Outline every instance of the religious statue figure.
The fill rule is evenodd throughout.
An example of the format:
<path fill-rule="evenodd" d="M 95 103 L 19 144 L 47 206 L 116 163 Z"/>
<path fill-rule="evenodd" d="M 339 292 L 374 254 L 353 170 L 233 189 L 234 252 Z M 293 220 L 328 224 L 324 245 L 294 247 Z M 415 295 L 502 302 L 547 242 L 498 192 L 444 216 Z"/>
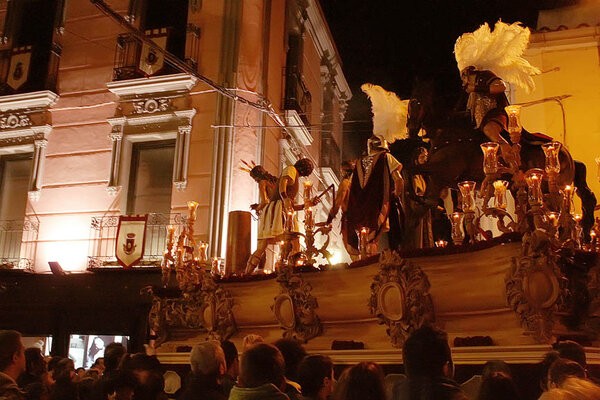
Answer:
<path fill-rule="evenodd" d="M 299 160 L 293 165 L 285 168 L 275 183 L 272 178 L 268 178 L 269 182 L 262 184 L 260 203 L 251 207 L 259 213 L 258 236 L 258 243 L 256 251 L 249 258 L 246 269 L 246 274 L 251 273 L 257 268 L 261 268 L 264 263 L 265 252 L 268 245 L 275 243 L 278 236 L 284 233 L 286 220 L 289 210 L 294 215 L 293 211 L 301 210 L 305 204 L 295 205 L 294 201 L 299 189 L 299 177 L 307 177 L 312 173 L 314 166 L 311 160 L 304 158 Z M 291 231 L 298 231 L 296 218 L 291 225 Z M 255 178 L 261 188 L 261 182 L 266 180 L 259 177 Z M 299 243 L 295 243 L 292 252 L 299 250 Z"/>
<path fill-rule="evenodd" d="M 480 130 L 493 142 L 499 143 L 503 158 L 510 164 L 519 156 L 514 154 L 506 135 L 508 117 L 504 108 L 509 105 L 505 92 L 507 88 L 506 82 L 519 87 L 528 93 L 534 89 L 535 85 L 532 76 L 540 73 L 539 69 L 533 66 L 526 60 L 522 56 L 529 42 L 530 31 L 518 23 L 508 24 L 498 21 L 492 31 L 486 22 L 473 33 L 465 33 L 457 39 L 454 49 L 455 56 L 463 84 L 463 88 L 468 95 L 467 107 L 476 128 Z M 520 133 L 514 133 L 510 140 L 514 145 L 520 141 Z"/>

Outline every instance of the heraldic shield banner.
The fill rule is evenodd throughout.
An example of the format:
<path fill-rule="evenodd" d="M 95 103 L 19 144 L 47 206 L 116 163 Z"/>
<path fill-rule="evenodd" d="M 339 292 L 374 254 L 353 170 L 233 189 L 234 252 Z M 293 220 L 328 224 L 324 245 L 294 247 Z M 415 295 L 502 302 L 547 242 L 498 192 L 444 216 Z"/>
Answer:
<path fill-rule="evenodd" d="M 147 215 L 141 216 L 120 216 L 118 226 L 115 253 L 117 260 L 121 266 L 126 269 L 130 268 L 142 259 L 144 252 L 145 239 L 147 219 Z"/>

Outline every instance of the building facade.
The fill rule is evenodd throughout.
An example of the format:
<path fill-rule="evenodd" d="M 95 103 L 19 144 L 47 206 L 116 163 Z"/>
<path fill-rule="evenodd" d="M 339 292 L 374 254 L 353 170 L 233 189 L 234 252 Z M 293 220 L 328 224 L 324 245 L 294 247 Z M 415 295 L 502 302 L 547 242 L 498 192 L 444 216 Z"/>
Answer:
<path fill-rule="evenodd" d="M 58 262 L 65 271 L 84 271 L 87 267 L 115 267 L 114 247 L 119 216 L 149 214 L 144 257 L 138 265 L 156 265 L 163 254 L 167 225 L 180 225 L 189 200 L 199 201 L 196 238 L 209 243 L 209 255 L 224 257 L 229 211 L 248 210 L 258 197 L 258 186 L 241 168 L 242 160 L 261 164 L 273 174 L 302 157 L 310 157 L 318 167 L 310 178 L 319 190 L 338 182 L 344 112 L 351 94 L 341 68 L 340 58 L 317 1 L 281 0 L 124 0 L 102 1 L 27 0 L 0 2 L 0 26 L 4 26 L 0 48 L 0 167 L 2 172 L 0 192 L 0 258 L 5 268 L 30 268 L 37 272 L 48 271 L 48 262 Z M 326 215 L 332 196 L 324 196 L 323 211 Z"/>
<path fill-rule="evenodd" d="M 588 168 L 588 184 L 594 193 L 600 193 L 600 184 L 595 161 L 600 155 L 600 120 L 597 113 L 600 108 L 600 94 L 597 89 L 600 83 L 599 35 L 600 29 L 600 5 L 594 1 L 581 1 L 578 5 L 543 11 L 539 13 L 537 29 L 532 33 L 529 48 L 526 54 L 529 61 L 543 72 L 534 78 L 536 83 L 536 89 L 532 94 L 516 93 L 513 102 L 520 103 L 536 102 L 522 109 L 523 124 L 528 130 L 542 132 L 563 143 L 569 150 L 575 159 L 583 162 Z"/>

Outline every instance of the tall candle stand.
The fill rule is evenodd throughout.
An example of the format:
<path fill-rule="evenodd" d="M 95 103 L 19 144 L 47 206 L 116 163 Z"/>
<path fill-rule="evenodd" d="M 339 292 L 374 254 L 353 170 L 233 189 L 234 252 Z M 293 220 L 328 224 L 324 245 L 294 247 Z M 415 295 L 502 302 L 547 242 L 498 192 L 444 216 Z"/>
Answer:
<path fill-rule="evenodd" d="M 533 218 L 534 228 L 543 228 L 544 224 L 542 207 L 543 205 L 543 195 L 541 187 L 544 174 L 543 170 L 536 168 L 526 171 L 525 179 L 528 189 L 528 201 Z"/>
<path fill-rule="evenodd" d="M 560 192 L 562 196 L 559 219 L 558 226 L 559 224 L 559 240 L 565 247 L 574 248 L 577 246 L 577 236 L 576 221 L 571 213 L 572 201 L 576 188 L 571 185 L 566 185 Z"/>

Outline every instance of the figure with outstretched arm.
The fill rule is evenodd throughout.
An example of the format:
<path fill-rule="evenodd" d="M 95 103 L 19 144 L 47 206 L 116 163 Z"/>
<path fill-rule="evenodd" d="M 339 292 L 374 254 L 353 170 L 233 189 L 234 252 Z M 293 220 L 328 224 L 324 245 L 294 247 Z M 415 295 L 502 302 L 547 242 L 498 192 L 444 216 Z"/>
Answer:
<path fill-rule="evenodd" d="M 300 210 L 304 206 L 294 204 L 295 199 L 299 189 L 299 177 L 307 177 L 312 173 L 314 166 L 311 160 L 304 158 L 297 161 L 294 165 L 286 167 L 282 172 L 280 176 L 274 184 L 272 188 L 265 186 L 265 190 L 260 195 L 269 196 L 268 203 L 261 198 L 261 202 L 257 205 L 253 205 L 253 209 L 259 212 L 258 237 L 258 242 L 256 251 L 250 256 L 246 268 L 246 274 L 253 273 L 258 267 L 259 271 L 263 267 L 266 248 L 270 244 L 274 244 L 278 236 L 284 233 L 285 229 L 285 219 L 288 211 Z M 295 219 L 291 230 L 298 231 Z M 296 250 L 299 245 L 295 245 Z"/>

